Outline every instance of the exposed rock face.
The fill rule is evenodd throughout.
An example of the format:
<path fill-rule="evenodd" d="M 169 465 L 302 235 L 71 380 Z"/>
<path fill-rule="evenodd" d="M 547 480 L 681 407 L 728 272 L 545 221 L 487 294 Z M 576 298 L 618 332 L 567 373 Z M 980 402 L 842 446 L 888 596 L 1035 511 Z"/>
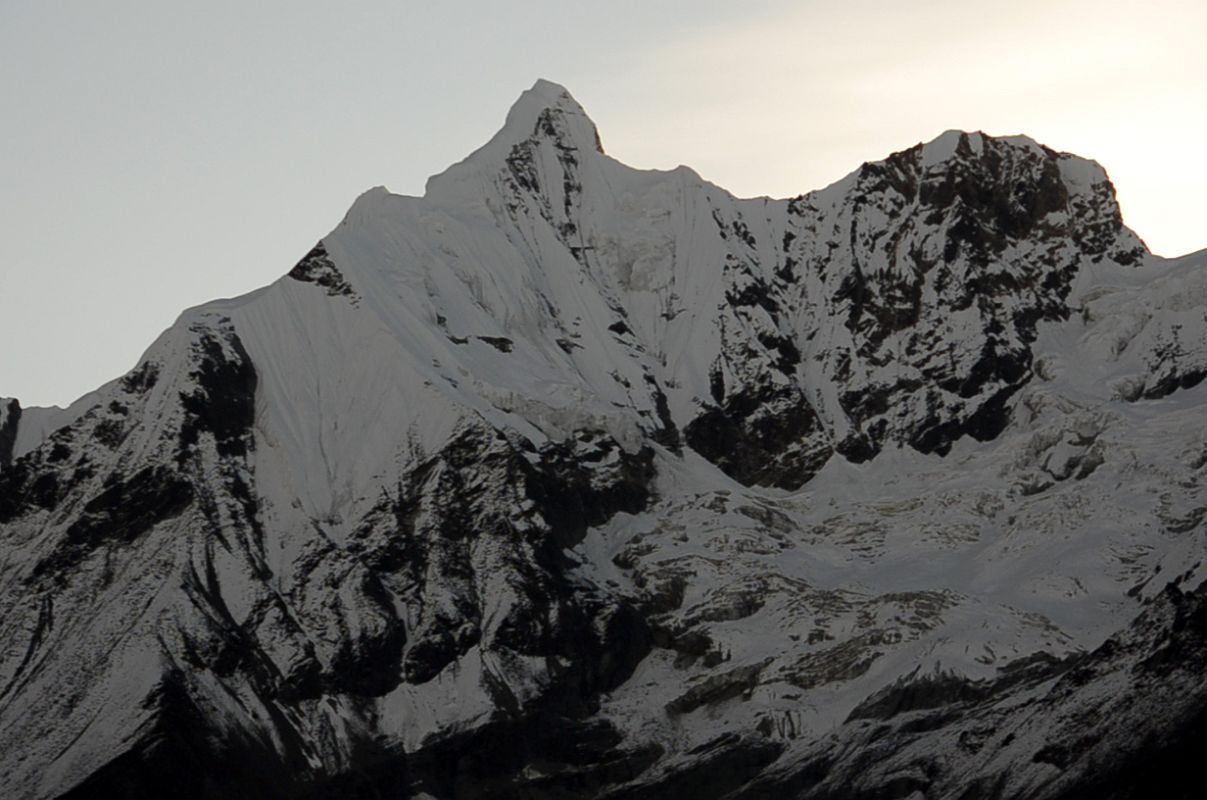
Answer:
<path fill-rule="evenodd" d="M 17 434 L 17 430 L 22 411 L 20 404 L 14 397 L 7 399 L 0 399 L 0 469 L 6 467 L 12 460 Z"/>
<path fill-rule="evenodd" d="M 497 137 L 410 199 L 373 189 L 282 280 L 254 294 L 186 312 L 129 373 L 64 411 L 0 402 L 0 785 L 10 797 L 441 797 L 1067 797 L 1183 791 L 1201 724 L 1203 503 L 1199 487 L 1207 456 L 1199 382 L 1207 372 L 1207 273 L 1202 256 L 1156 260 L 1122 223 L 1109 181 L 1097 165 L 1022 139 L 953 132 L 863 167 L 836 185 L 788 201 L 738 200 L 686 169 L 642 173 L 605 156 L 593 123 L 562 88 L 542 81 L 520 98 Z"/>
<path fill-rule="evenodd" d="M 1071 286 L 1085 262 L 1135 263 L 1145 251 L 1122 226 L 1110 184 L 1096 166 L 1020 139 L 995 139 L 983 135 L 949 132 L 935 142 L 896 154 L 879 164 L 867 164 L 849 179 L 841 202 L 831 205 L 810 194 L 790 203 L 793 236 L 787 259 L 802 272 L 805 289 L 791 305 L 813 312 L 805 327 L 826 345 L 812 348 L 849 424 L 836 443 L 837 450 L 855 459 L 869 458 L 890 442 L 905 443 L 923 452 L 946 453 L 961 435 L 987 441 L 998 435 L 1009 420 L 1008 400 L 1030 379 L 1037 322 L 1067 320 Z"/>
<path fill-rule="evenodd" d="M 355 293 L 335 264 L 331 260 L 323 243 L 319 242 L 305 257 L 297 263 L 289 273 L 289 277 L 301 282 L 309 282 L 323 287 L 330 296 L 343 296 L 355 298 Z"/>
<path fill-rule="evenodd" d="M 797 488 L 820 469 L 834 452 L 819 422 L 816 413 L 800 389 L 763 387 L 719 399 L 720 405 L 706 408 L 685 427 L 685 440 L 690 447 L 742 483 L 775 486 L 788 489 Z"/>

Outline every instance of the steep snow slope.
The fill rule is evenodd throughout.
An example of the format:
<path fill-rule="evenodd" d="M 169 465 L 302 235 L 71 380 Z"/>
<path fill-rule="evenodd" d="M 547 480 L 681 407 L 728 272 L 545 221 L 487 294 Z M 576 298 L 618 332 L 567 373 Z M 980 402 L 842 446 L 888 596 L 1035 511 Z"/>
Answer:
<path fill-rule="evenodd" d="M 0 404 L 0 780 L 11 797 L 298 795 L 378 790 L 439 796 L 692 795 L 879 792 L 1056 796 L 1089 784 L 1091 765 L 1127 749 L 1106 714 L 1100 742 L 1045 761 L 995 735 L 1039 714 L 1081 714 L 1059 686 L 1100 662 L 1104 685 L 1193 710 L 1200 701 L 1192 680 L 1129 681 L 1107 638 L 1128 627 L 1158 642 L 1202 579 L 1203 376 L 1207 376 L 1207 256 L 1158 260 L 1122 224 L 1107 175 L 1096 164 L 1017 138 L 953 132 L 861 168 L 833 186 L 787 201 L 734 198 L 689 170 L 635 171 L 604 155 L 594 125 L 563 88 L 542 81 L 523 94 L 492 141 L 430 181 L 423 199 L 370 190 L 283 279 L 253 294 L 188 310 L 128 374 L 61 412 Z M 862 751 L 880 735 L 884 768 L 869 771 Z M 944 719 L 917 724 L 907 712 L 938 708 Z M 976 740 L 976 749 L 940 746 L 935 737 Z M 1175 743 L 1177 714 L 1153 735 Z"/>

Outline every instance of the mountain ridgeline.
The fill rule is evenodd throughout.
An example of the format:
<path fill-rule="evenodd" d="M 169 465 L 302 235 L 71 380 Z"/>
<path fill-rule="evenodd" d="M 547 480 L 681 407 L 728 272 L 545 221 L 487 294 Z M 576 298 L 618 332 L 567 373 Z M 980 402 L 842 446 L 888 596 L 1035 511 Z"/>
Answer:
<path fill-rule="evenodd" d="M 1159 259 L 1123 224 L 1110 181 L 1098 164 L 1019 138 L 954 131 L 862 167 L 832 186 L 787 200 L 738 199 L 687 169 L 635 171 L 606 155 L 594 124 L 563 88 L 542 80 L 521 96 L 494 139 L 429 182 L 421 199 L 373 189 L 278 282 L 248 295 L 188 309 L 130 371 L 63 410 L 0 401 L 0 787 L 8 798 L 228 797 L 1017 798 L 1192 796 L 1203 739 L 1207 629 L 1204 592 L 1207 338 L 1207 254 Z"/>

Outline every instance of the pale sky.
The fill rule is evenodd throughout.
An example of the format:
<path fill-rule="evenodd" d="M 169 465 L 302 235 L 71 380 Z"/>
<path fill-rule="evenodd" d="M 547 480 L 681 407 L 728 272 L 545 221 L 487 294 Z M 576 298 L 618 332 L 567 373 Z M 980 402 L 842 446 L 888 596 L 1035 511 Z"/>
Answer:
<path fill-rule="evenodd" d="M 778 2 L 771 0 L 452 2 L 249 0 L 189 3 L 154 0 L 0 0 L 0 396 L 17 396 L 24 405 L 64 404 L 133 367 L 144 348 L 188 306 L 248 291 L 275 280 L 336 224 L 359 192 L 381 183 L 396 193 L 421 194 L 426 178 L 465 156 L 496 132 L 515 97 L 540 77 L 564 84 L 595 120 L 608 153 L 636 167 L 671 168 L 682 163 L 740 196 L 791 196 L 826 185 L 859 166 L 954 128 L 1030 136 L 1056 149 L 1097 159 L 1112 175 L 1127 223 L 1160 255 L 1174 256 L 1206 247 L 1207 1 L 1128 2 L 1067 0 Z"/>

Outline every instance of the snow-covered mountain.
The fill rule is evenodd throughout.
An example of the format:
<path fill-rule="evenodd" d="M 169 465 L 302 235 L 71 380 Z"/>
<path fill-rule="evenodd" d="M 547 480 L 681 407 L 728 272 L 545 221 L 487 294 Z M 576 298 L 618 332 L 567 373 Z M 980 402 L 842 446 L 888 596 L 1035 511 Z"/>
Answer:
<path fill-rule="evenodd" d="M 187 310 L 130 372 L 65 409 L 28 409 L 0 400 L 0 784 L 6 797 L 785 797 L 906 798 L 1172 796 L 1191 786 L 1207 708 L 1207 607 L 1203 480 L 1207 454 L 1207 251 L 1171 261 L 1154 257 L 1123 223 L 1107 176 L 1097 164 L 1018 138 L 951 131 L 792 200 L 737 199 L 689 170 L 636 171 L 605 155 L 593 124 L 564 88 L 542 81 L 523 94 L 492 141 L 430 181 L 422 199 L 371 189 L 287 275 L 261 291 Z"/>

